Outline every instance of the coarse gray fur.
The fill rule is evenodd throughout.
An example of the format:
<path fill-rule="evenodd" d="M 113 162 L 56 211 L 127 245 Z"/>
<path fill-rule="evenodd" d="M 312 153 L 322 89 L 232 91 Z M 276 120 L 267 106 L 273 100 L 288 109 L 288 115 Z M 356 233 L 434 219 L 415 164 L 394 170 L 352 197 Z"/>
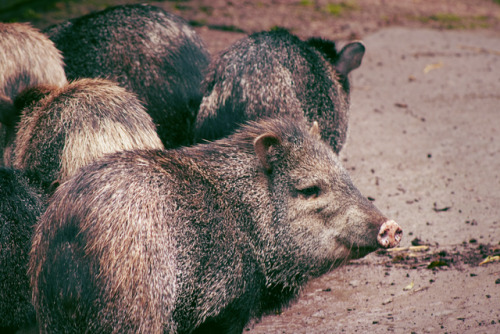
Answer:
<path fill-rule="evenodd" d="M 29 280 L 27 273 L 33 228 L 46 206 L 46 200 L 41 190 L 31 184 L 21 171 L 0 167 L 0 333 L 14 333 L 21 328 L 30 327 L 36 324 L 35 311 L 31 301 L 31 292 Z"/>
<path fill-rule="evenodd" d="M 204 81 L 204 95 L 195 124 L 195 141 L 212 140 L 227 136 L 247 120 L 255 120 L 263 116 L 289 115 L 297 119 L 305 118 L 310 122 L 317 121 L 321 124 L 322 136 L 333 148 L 336 153 L 340 152 L 347 138 L 350 89 L 348 75 L 354 69 L 360 66 L 365 49 L 363 44 L 357 41 L 349 43 L 337 53 L 335 42 L 320 38 L 312 38 L 304 42 L 284 29 L 277 30 L 255 33 L 237 42 L 212 61 Z"/>
<path fill-rule="evenodd" d="M 175 150 L 140 150 L 115 153 L 81 169 L 74 177 L 58 188 L 46 212 L 37 225 L 31 252 L 30 271 L 34 302 L 41 333 L 241 333 L 248 320 L 287 305 L 299 292 L 308 279 L 322 274 L 352 258 L 361 257 L 377 248 L 377 237 L 380 227 L 387 219 L 355 188 L 331 147 L 319 139 L 319 130 L 288 119 L 265 119 L 245 126 L 227 139 Z"/>
<path fill-rule="evenodd" d="M 23 91 L 15 101 L 21 115 L 12 150 L 13 154 L 7 162 L 12 167 L 25 171 L 32 181 L 38 183 L 49 193 L 75 173 L 78 169 L 105 154 L 118 151 L 142 148 L 161 149 L 163 145 L 157 134 L 154 124 L 135 94 L 129 92 L 115 83 L 104 79 L 86 79 L 75 80 L 63 87 L 40 86 Z"/>
<path fill-rule="evenodd" d="M 210 57 L 202 40 L 194 30 L 185 20 L 158 7 L 144 4 L 132 4 L 115 6 L 49 27 L 44 31 L 54 42 L 64 55 L 66 76 L 71 80 L 84 77 L 93 78 L 99 77 L 114 80 L 131 92 L 135 92 L 143 103 L 157 126 L 160 138 L 166 147 L 174 147 L 192 143 L 192 128 L 202 97 L 200 86 Z"/>
<path fill-rule="evenodd" d="M 61 54 L 52 41 L 37 29 L 26 23 L 6 23 L 0 22 L 0 166 L 4 165 L 4 149 L 12 138 L 18 118 L 13 105 L 14 97 L 26 88 L 42 84 L 62 86 L 67 83 Z"/>

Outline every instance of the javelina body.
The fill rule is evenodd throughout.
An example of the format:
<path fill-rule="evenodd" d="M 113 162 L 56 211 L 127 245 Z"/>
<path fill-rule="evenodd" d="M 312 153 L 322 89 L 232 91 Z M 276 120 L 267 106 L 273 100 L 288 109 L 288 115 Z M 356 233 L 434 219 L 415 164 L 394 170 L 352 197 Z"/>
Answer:
<path fill-rule="evenodd" d="M 241 333 L 249 318 L 280 308 L 297 295 L 301 287 L 309 278 L 326 272 L 347 259 L 360 257 L 377 248 L 395 246 L 403 233 L 395 221 L 389 221 L 354 187 L 331 147 L 319 140 L 319 133 L 309 133 L 305 126 L 290 120 L 273 119 L 249 125 L 230 137 L 210 143 L 171 151 L 140 150 L 116 153 L 86 167 L 57 190 L 49 207 L 37 226 L 32 247 L 30 270 L 34 292 L 34 302 L 42 332 L 157 333 Z"/>
<path fill-rule="evenodd" d="M 202 97 L 200 86 L 203 76 L 202 71 L 208 66 L 209 55 L 201 39 L 196 33 L 184 20 L 157 7 L 146 5 L 125 5 L 114 7 L 65 22 L 43 30 L 63 53 L 66 65 L 65 69 L 68 79 L 103 77 L 117 81 L 120 85 L 137 94 L 140 100 L 144 102 L 149 113 L 158 127 L 159 136 L 167 148 L 192 143 L 192 128 Z"/>
<path fill-rule="evenodd" d="M 39 190 L 31 186 L 20 171 L 0 167 L 0 333 L 14 333 L 17 329 L 35 324 L 35 311 L 31 302 L 31 291 L 27 274 L 28 262 L 33 228 L 45 207 L 45 202 Z"/>
<path fill-rule="evenodd" d="M 347 134 L 349 102 L 349 86 L 348 73 L 358 67 L 364 54 L 364 46 L 359 42 L 352 42 L 337 53 L 334 42 L 318 38 L 314 38 L 304 41 L 284 30 L 256 33 L 237 42 L 211 62 L 204 84 L 205 91 L 195 125 L 195 140 L 199 142 L 204 139 L 211 140 L 221 138 L 233 132 L 236 127 L 248 120 L 254 120 L 260 117 L 287 114 L 299 119 L 304 117 L 311 122 L 316 120 L 321 124 L 322 135 L 338 154 L 345 142 Z"/>
<path fill-rule="evenodd" d="M 40 86 L 22 92 L 15 101 L 22 110 L 18 128 L 13 145 L 13 158 L 9 162 L 14 168 L 24 170 L 33 182 L 39 182 L 48 193 L 75 173 L 77 169 L 105 154 L 117 151 L 141 148 L 163 148 L 152 120 L 134 94 L 112 82 L 104 79 L 80 79 L 60 88 Z"/>
<path fill-rule="evenodd" d="M 48 38 L 38 30 L 25 23 L 0 23 L 0 124 L 0 166 L 3 165 L 4 149 L 12 138 L 17 120 L 17 115 L 13 107 L 13 101 L 17 94 L 28 87 L 44 84 L 61 86 L 67 83 L 60 52 Z M 4 154 L 9 155 L 10 151 Z"/>

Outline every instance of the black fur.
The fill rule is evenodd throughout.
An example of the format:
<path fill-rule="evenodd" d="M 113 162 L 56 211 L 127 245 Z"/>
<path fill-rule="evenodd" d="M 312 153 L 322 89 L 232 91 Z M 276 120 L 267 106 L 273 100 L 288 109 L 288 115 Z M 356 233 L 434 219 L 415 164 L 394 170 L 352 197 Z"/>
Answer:
<path fill-rule="evenodd" d="M 342 148 L 347 138 L 350 87 L 347 74 L 359 65 L 349 54 L 336 51 L 335 42 L 318 38 L 302 41 L 296 36 L 282 29 L 272 31 L 255 33 L 237 42 L 212 61 L 203 83 L 204 95 L 195 125 L 195 138 L 197 142 L 222 138 L 234 132 L 236 128 L 247 121 L 270 116 L 287 115 L 299 120 L 306 119 L 310 122 L 318 121 L 324 137 L 338 154 Z M 360 62 L 365 49 L 357 46 L 359 41 L 346 45 Z"/>
<path fill-rule="evenodd" d="M 116 81 L 123 87 L 136 93 L 157 125 L 160 138 L 167 148 L 192 143 L 192 128 L 202 97 L 200 86 L 204 73 L 209 61 L 209 55 L 202 41 L 192 28 L 181 18 L 169 13 L 158 7 L 143 4 L 115 6 L 99 12 L 89 14 L 48 28 L 44 31 L 62 52 L 66 64 L 65 69 L 68 79 L 89 78 L 101 77 Z"/>
<path fill-rule="evenodd" d="M 14 332 L 20 328 L 35 325 L 35 311 L 31 303 L 31 292 L 27 272 L 33 228 L 38 218 L 44 210 L 46 205 L 39 189 L 29 184 L 27 178 L 19 171 L 6 168 L 0 168 L 0 329 L 1 333 Z"/>

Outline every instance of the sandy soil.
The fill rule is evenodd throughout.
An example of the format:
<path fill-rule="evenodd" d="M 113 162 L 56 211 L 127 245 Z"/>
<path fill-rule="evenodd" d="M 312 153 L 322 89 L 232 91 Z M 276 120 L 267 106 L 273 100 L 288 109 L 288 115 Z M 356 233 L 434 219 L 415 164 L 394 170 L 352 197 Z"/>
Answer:
<path fill-rule="evenodd" d="M 341 155 L 356 184 L 384 213 L 398 221 L 406 232 L 400 250 L 374 253 L 310 282 L 296 302 L 280 314 L 266 316 L 249 324 L 247 333 L 330 333 L 334 332 L 361 333 L 500 333 L 500 261 L 481 264 L 488 256 L 500 255 L 500 6 L 497 1 L 440 0 L 316 1 L 264 0 L 250 1 L 194 1 L 169 1 L 155 3 L 191 21 L 214 55 L 245 34 L 278 26 L 286 27 L 303 38 L 315 35 L 337 40 L 362 39 L 368 48 L 362 66 L 351 74 L 353 89 L 349 140 Z M 62 2 L 56 8 L 32 19 L 33 25 L 41 27 L 100 8 L 97 4 L 84 4 L 77 2 Z M 19 16 L 19 6 L 0 14 L 0 19 Z"/>

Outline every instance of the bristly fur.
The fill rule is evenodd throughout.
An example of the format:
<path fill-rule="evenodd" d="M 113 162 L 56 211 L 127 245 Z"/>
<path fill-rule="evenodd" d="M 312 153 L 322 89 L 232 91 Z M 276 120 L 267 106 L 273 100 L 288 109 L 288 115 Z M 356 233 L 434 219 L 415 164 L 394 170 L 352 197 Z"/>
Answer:
<path fill-rule="evenodd" d="M 26 23 L 0 23 L 0 124 L 0 166 L 4 166 L 4 156 L 10 156 L 11 152 L 3 149 L 11 143 L 17 121 L 19 117 L 13 105 L 13 101 L 18 94 L 26 88 L 44 84 L 61 86 L 67 83 L 61 53 L 47 37 L 37 29 Z"/>
<path fill-rule="evenodd" d="M 123 88 L 112 82 L 104 79 L 79 79 L 59 88 L 45 86 L 36 87 L 22 93 L 16 100 L 16 104 L 24 107 L 12 151 L 16 153 L 9 163 L 15 168 L 24 170 L 33 182 L 38 181 L 49 194 L 60 184 L 64 182 L 80 168 L 105 154 L 123 150 L 146 148 L 164 148 L 156 132 L 156 127 L 142 105 L 133 93 L 128 92 Z"/>
<path fill-rule="evenodd" d="M 26 23 L 0 23 L 0 47 L 2 51 L 0 54 L 0 94 L 9 97 L 12 101 L 19 92 L 26 88 L 42 84 L 52 84 L 60 86 L 66 84 L 66 78 L 63 67 L 63 60 L 60 52 L 48 38 L 37 29 Z"/>
<path fill-rule="evenodd" d="M 321 53 L 331 64 L 335 64 L 338 60 L 338 53 L 336 49 L 336 45 L 335 42 L 324 38 L 318 37 L 312 37 L 307 40 L 307 44 L 313 47 L 317 50 L 321 52 Z"/>
<path fill-rule="evenodd" d="M 281 308 L 297 297 L 302 286 L 311 278 L 322 274 L 349 259 L 359 257 L 376 248 L 380 226 L 387 220 L 354 186 L 330 146 L 318 139 L 317 130 L 295 119 L 268 118 L 246 124 L 228 138 L 174 150 L 139 150 L 116 152 L 84 167 L 56 191 L 49 207 L 37 225 L 31 252 L 30 272 L 34 303 L 42 333 L 87 331 L 103 333 L 122 332 L 147 333 L 241 333 L 249 319 Z"/>
<path fill-rule="evenodd" d="M 45 208 L 45 198 L 41 195 L 41 191 L 31 185 L 21 171 L 0 167 L 0 292 L 0 332 L 5 333 L 14 332 L 18 329 L 33 326 L 36 322 L 35 311 L 31 302 L 31 291 L 27 274 L 29 252 L 31 247 L 31 239 L 33 227 Z"/>
<path fill-rule="evenodd" d="M 348 72 L 358 66 L 348 57 L 344 58 L 336 51 L 334 42 L 318 38 L 302 41 L 296 36 L 283 29 L 256 33 L 238 41 L 223 52 L 211 62 L 203 84 L 204 95 L 195 124 L 195 138 L 197 142 L 218 139 L 233 133 L 238 126 L 246 121 L 268 116 L 286 116 L 301 120 L 305 118 L 308 122 L 318 121 L 321 125 L 321 135 L 333 148 L 338 153 L 342 149 L 347 137 L 349 102 L 349 85 L 347 75 L 340 75 L 337 69 L 337 65 Z"/>
<path fill-rule="evenodd" d="M 166 147 L 175 147 L 192 143 L 192 128 L 202 97 L 200 86 L 206 68 L 210 60 L 210 56 L 202 40 L 195 31 L 185 20 L 158 7 L 144 4 L 132 4 L 115 6 L 49 27 L 44 31 L 63 53 L 66 64 L 65 69 L 69 80 L 100 77 L 116 81 L 121 86 L 132 92 L 136 93 L 157 126 L 160 138 Z"/>

